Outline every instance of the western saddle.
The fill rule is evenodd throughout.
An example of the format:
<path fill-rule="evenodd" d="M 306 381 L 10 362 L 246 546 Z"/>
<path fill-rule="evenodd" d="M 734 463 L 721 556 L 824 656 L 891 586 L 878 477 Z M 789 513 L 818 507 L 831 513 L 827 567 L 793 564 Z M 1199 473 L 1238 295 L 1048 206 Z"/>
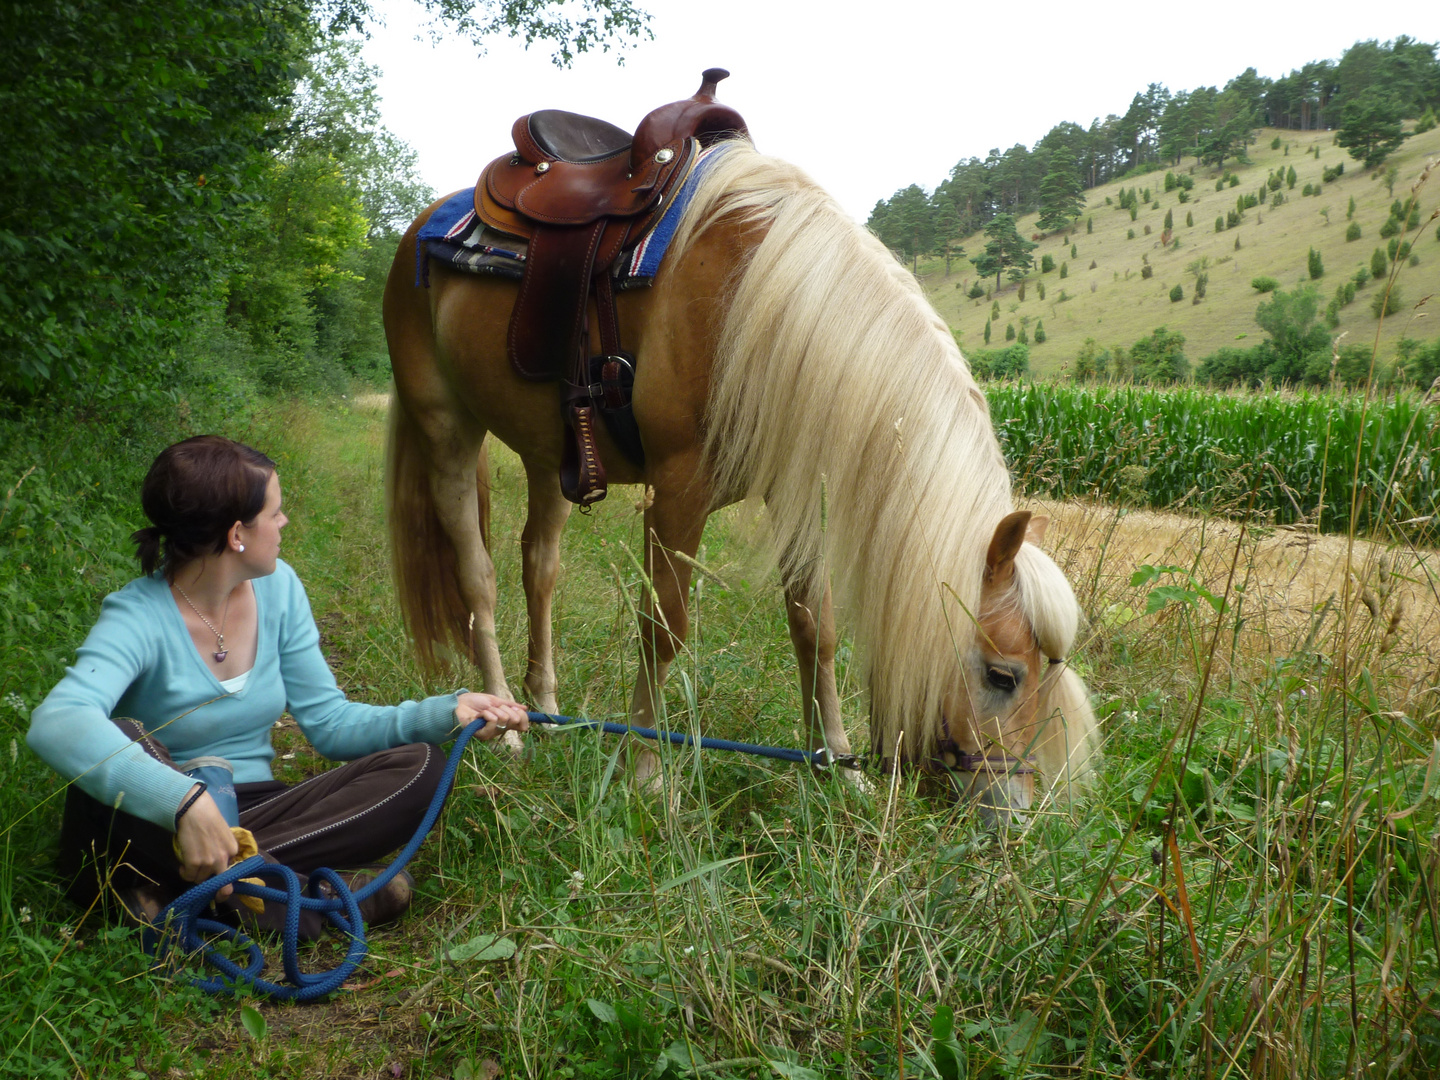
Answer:
<path fill-rule="evenodd" d="M 656 108 L 643 119 L 633 136 L 606 121 L 560 110 L 543 110 L 520 117 L 512 127 L 515 149 L 487 165 L 475 189 L 475 212 L 488 227 L 528 240 L 527 260 L 508 331 L 508 355 L 517 374 L 534 381 L 562 380 L 561 407 L 567 431 L 560 477 L 564 496 L 584 507 L 606 497 L 606 475 L 594 441 L 597 411 L 627 454 L 643 465 L 643 451 L 629 406 L 636 359 L 620 348 L 611 270 L 616 258 L 657 224 L 701 149 L 725 137 L 749 135 L 740 114 L 715 100 L 716 86 L 730 73 L 715 67 L 704 72 L 700 89 L 691 97 Z M 601 341 L 601 355 L 590 356 L 588 306 L 593 296 Z"/>

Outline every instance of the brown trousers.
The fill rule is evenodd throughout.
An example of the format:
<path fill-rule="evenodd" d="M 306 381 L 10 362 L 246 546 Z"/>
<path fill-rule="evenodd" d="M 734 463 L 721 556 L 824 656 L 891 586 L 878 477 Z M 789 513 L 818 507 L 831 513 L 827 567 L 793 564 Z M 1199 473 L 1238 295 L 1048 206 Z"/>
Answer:
<path fill-rule="evenodd" d="M 412 838 L 443 778 L 445 756 L 432 744 L 411 744 L 379 752 L 337 767 L 292 787 L 278 781 L 236 784 L 241 826 L 251 831 L 266 861 L 286 864 L 303 877 L 317 868 L 353 869 L 380 861 Z M 107 894 L 145 886 L 168 902 L 192 886 L 180 876 L 171 830 L 99 803 L 72 783 L 67 792 L 57 863 L 69 899 L 86 908 Z M 146 737 L 134 721 L 114 720 L 117 726 L 154 758 L 173 768 L 169 752 L 152 736 Z M 286 905 L 267 901 L 263 915 L 251 916 L 231 898 L 219 906 L 246 912 L 246 921 L 267 929 L 283 928 Z M 302 912 L 301 937 L 318 938 L 324 921 L 312 912 Z"/>

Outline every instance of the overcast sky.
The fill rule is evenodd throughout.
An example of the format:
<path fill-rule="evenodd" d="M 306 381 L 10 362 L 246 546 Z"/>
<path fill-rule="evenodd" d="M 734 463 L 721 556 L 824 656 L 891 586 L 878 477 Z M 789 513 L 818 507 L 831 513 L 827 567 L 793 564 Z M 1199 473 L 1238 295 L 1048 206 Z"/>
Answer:
<path fill-rule="evenodd" d="M 877 201 L 916 181 L 931 190 L 959 160 L 1020 143 L 1031 146 L 1058 122 L 1071 121 L 1086 127 L 1097 117 L 1125 111 L 1134 93 L 1157 81 L 1174 90 L 1222 84 L 1251 65 L 1267 77 L 1278 77 L 1312 59 L 1337 58 L 1354 40 L 1409 35 L 1427 42 L 1440 41 L 1440 1 L 1340 5 L 1145 6 L 915 0 L 907 3 L 796 3 L 789 0 L 638 0 L 651 15 L 654 40 L 634 43 L 618 67 L 613 53 L 580 56 L 566 71 L 552 65 L 549 49 L 495 38 L 483 56 L 468 42 L 452 37 L 433 45 L 423 10 L 415 0 L 376 0 L 387 25 L 375 29 L 364 55 L 381 68 L 385 123 L 417 150 L 423 178 L 441 193 L 472 185 L 482 165 L 511 146 L 508 132 L 516 116 L 542 108 L 560 108 L 600 117 L 631 130 L 651 107 L 693 94 L 707 66 L 731 70 L 718 95 L 745 117 L 758 148 L 800 164 L 862 222 Z"/>

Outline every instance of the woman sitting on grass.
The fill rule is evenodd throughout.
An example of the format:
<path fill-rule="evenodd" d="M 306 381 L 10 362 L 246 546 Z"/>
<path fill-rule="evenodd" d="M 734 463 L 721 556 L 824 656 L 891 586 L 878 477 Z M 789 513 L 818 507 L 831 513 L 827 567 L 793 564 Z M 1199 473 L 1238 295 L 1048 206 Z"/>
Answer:
<path fill-rule="evenodd" d="M 445 758 L 435 746 L 478 717 L 491 721 L 477 735 L 482 741 L 529 728 L 524 707 L 489 695 L 463 692 L 385 707 L 348 702 L 327 665 L 305 591 L 293 570 L 278 558 L 284 515 L 276 466 L 264 454 L 220 436 L 200 436 L 169 447 L 154 461 L 142 488 L 142 506 L 152 525 L 133 534 L 144 575 L 104 599 L 100 617 L 65 676 L 33 713 L 27 742 L 69 782 L 58 859 L 69 898 L 85 908 L 112 890 L 132 919 L 151 923 L 182 890 L 231 866 L 239 847 L 221 808 L 206 786 L 179 769 L 229 763 L 240 825 L 253 834 L 263 856 L 305 874 L 319 867 L 349 868 L 356 889 L 377 872 L 374 864 L 411 838 L 441 782 Z M 290 788 L 272 777 L 271 728 L 287 708 L 321 755 L 348 763 Z M 394 919 L 410 905 L 412 880 L 402 874 L 360 908 L 372 925 Z M 246 918 L 268 929 L 283 927 L 286 905 L 267 902 L 264 913 Z M 314 912 L 302 911 L 301 936 L 319 937 L 325 920 Z"/>

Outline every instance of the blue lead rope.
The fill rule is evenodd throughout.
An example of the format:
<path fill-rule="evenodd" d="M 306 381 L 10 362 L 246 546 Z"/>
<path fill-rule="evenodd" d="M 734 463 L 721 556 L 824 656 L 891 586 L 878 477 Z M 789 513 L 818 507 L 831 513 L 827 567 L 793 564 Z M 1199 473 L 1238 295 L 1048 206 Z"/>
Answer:
<path fill-rule="evenodd" d="M 354 893 L 339 874 L 326 867 L 311 872 L 308 885 L 302 892 L 299 875 L 289 867 L 254 856 L 189 889 L 169 905 L 161 915 L 158 927 L 145 930 L 143 941 L 157 968 L 172 960 L 198 955 L 219 971 L 219 976 L 191 979 L 191 984 L 210 993 L 228 994 L 245 985 L 278 1000 L 312 1001 L 339 989 L 364 960 L 368 950 L 359 904 L 386 887 L 415 855 L 441 814 L 468 742 L 487 722 L 478 718 L 459 733 L 449 755 L 440 784 L 416 832 L 388 868 Z M 259 945 L 239 930 L 206 915 L 218 892 L 229 884 L 236 893 L 286 905 L 286 920 L 281 939 L 286 985 L 260 978 L 266 960 Z M 858 769 L 860 761 L 852 755 L 831 755 L 828 750 L 806 751 L 717 739 L 615 723 L 530 712 L 531 724 L 594 727 L 611 734 L 632 734 L 652 740 L 756 755 L 825 769 L 835 765 Z M 343 962 L 327 972 L 309 973 L 300 970 L 298 958 L 300 911 L 319 912 L 350 940 Z M 217 948 L 217 941 L 231 941 L 248 956 L 243 968 Z M 320 883 L 328 884 L 334 897 L 319 895 Z M 266 885 L 253 885 L 242 878 L 260 878 Z"/>

